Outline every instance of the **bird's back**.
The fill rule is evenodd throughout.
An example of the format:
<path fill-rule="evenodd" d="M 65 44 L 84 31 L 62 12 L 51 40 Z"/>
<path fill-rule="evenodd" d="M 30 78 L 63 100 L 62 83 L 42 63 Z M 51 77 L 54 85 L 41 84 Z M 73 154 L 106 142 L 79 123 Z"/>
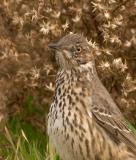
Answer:
<path fill-rule="evenodd" d="M 126 145 L 130 150 L 134 152 L 135 156 L 136 154 L 136 137 L 128 127 L 128 125 L 125 119 L 117 106 L 110 95 L 107 90 L 103 85 L 99 79 L 96 72 L 95 76 L 94 81 L 91 82 L 93 87 L 92 86 L 93 92 L 93 108 L 92 110 L 93 116 L 95 120 L 109 135 L 117 144 L 122 143 L 126 144 Z"/>

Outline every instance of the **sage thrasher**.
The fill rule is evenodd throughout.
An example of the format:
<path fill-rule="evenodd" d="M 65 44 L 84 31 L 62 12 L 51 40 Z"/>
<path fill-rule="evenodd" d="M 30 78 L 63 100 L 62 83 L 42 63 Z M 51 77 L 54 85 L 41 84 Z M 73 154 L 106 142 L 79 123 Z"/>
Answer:
<path fill-rule="evenodd" d="M 50 110 L 48 116 L 48 131 L 49 137 L 51 141 L 54 145 L 57 151 L 63 160 L 136 160 L 136 138 L 129 129 L 122 114 L 108 92 L 99 79 L 97 73 L 95 66 L 94 58 L 89 45 L 87 41 L 83 36 L 76 34 L 69 34 L 60 39 L 57 43 L 53 43 L 48 46 L 51 48 L 56 50 L 55 54 L 56 60 L 60 68 L 57 75 L 55 93 L 53 101 L 51 105 Z"/>

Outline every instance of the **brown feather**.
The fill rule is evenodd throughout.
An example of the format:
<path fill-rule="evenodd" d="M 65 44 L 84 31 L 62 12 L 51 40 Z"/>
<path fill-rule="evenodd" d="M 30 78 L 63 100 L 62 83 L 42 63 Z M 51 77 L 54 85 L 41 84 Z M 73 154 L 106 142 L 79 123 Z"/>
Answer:
<path fill-rule="evenodd" d="M 101 95 L 97 95 L 97 99 L 95 96 L 95 99 L 93 103 L 93 106 L 92 111 L 93 117 L 98 124 L 107 131 L 108 134 L 113 138 L 116 143 L 120 143 L 122 142 L 126 144 L 129 149 L 131 149 L 136 155 L 136 138 L 133 134 L 131 130 L 129 129 L 127 123 L 121 113 L 120 116 L 116 115 L 115 113 L 108 109 L 110 106 L 107 107 L 107 105 L 111 105 L 107 103 L 109 102 L 104 100 L 106 99 L 101 99 L 103 98 L 99 96 Z M 100 102 L 102 103 L 99 103 Z"/>

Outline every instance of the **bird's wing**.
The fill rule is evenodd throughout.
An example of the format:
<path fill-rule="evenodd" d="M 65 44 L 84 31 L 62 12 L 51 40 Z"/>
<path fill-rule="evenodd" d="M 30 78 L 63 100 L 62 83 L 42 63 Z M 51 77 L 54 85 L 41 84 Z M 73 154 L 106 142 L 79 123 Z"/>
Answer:
<path fill-rule="evenodd" d="M 118 143 L 123 142 L 135 153 L 136 153 L 136 136 L 134 136 L 130 129 L 129 129 L 127 124 L 122 114 L 115 115 L 117 114 L 110 110 L 111 108 L 108 103 L 109 102 L 100 97 L 100 100 L 98 96 L 97 95 L 97 100 L 95 99 L 93 104 L 92 109 L 91 111 L 94 119 L 109 135 L 110 136 Z M 116 105 L 115 107 L 117 107 Z"/>

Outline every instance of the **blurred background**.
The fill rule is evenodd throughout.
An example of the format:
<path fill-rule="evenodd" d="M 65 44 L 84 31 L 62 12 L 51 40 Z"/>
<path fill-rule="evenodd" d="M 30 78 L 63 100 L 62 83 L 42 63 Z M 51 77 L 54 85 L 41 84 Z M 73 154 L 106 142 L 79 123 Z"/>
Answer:
<path fill-rule="evenodd" d="M 136 121 L 136 0 L 71 0 L 1 0 L 0 3 L 0 160 L 4 159 L 9 160 L 58 160 L 59 158 L 55 153 L 53 148 L 49 144 L 46 132 L 47 122 L 47 116 L 54 89 L 55 76 L 57 72 L 57 67 L 54 58 L 54 54 L 48 48 L 48 44 L 71 32 L 83 34 L 88 40 L 93 49 L 92 51 L 94 54 L 96 61 L 97 70 L 100 78 L 120 108 L 129 124 L 129 126 L 135 133 Z"/>

